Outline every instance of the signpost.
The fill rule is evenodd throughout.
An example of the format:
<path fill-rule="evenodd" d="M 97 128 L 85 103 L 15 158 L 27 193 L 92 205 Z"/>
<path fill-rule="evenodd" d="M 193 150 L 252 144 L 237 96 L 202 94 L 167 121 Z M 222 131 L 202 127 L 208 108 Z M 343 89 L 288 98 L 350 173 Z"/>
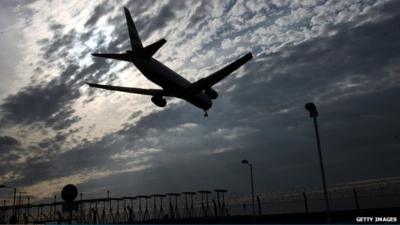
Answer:
<path fill-rule="evenodd" d="M 62 210 L 65 212 L 69 212 L 69 224 L 73 223 L 72 222 L 72 211 L 77 211 L 78 209 L 78 203 L 74 202 L 74 201 L 78 195 L 78 190 L 76 186 L 71 184 L 68 184 L 62 189 L 61 196 L 64 201 L 64 202 L 62 206 Z"/>

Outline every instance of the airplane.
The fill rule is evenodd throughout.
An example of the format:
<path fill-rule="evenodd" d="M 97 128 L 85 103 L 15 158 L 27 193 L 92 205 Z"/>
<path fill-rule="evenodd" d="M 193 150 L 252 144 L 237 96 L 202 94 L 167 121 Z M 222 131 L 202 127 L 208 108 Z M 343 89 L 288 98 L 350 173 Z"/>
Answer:
<path fill-rule="evenodd" d="M 124 7 L 131 47 L 132 48 L 124 53 L 115 54 L 113 53 L 92 53 L 92 56 L 107 58 L 125 61 L 133 63 L 140 72 L 148 79 L 163 89 L 146 89 L 130 87 L 125 87 L 97 84 L 86 82 L 91 87 L 115 91 L 146 95 L 152 96 L 151 100 L 157 107 L 165 107 L 167 103 L 165 97 L 176 97 L 184 100 L 205 111 L 203 116 L 208 117 L 207 111 L 212 107 L 212 101 L 218 97 L 218 92 L 211 87 L 216 84 L 253 58 L 252 54 L 248 53 L 232 63 L 204 78 L 192 83 L 152 57 L 166 42 L 165 38 L 154 43 L 144 47 L 138 33 L 128 8 Z"/>

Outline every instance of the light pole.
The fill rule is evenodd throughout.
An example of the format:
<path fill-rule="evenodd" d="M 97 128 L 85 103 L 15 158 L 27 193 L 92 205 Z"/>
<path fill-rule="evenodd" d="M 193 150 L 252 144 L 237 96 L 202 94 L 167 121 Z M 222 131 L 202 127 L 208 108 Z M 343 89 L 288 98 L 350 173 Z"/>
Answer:
<path fill-rule="evenodd" d="M 16 191 L 17 193 L 16 187 L 13 187 L 4 185 L 0 185 L 0 189 L 1 188 L 13 189 L 14 190 L 13 197 L 13 215 L 15 215 L 15 211 L 16 197 Z"/>
<path fill-rule="evenodd" d="M 18 208 L 17 211 L 16 215 L 17 219 L 18 222 L 19 220 L 20 214 L 22 210 L 23 202 L 21 194 L 29 194 L 26 192 L 22 191 L 18 191 L 19 195 L 17 203 Z"/>
<path fill-rule="evenodd" d="M 248 160 L 242 160 L 242 164 L 246 164 L 249 165 L 250 169 L 251 186 L 252 202 L 252 211 L 253 223 L 255 223 L 255 201 L 254 188 L 253 171 L 253 165 L 248 162 Z"/>
<path fill-rule="evenodd" d="M 23 202 L 21 194 L 29 194 L 27 192 L 23 191 L 18 191 L 19 195 L 18 200 L 18 205 L 22 205 Z"/>
<path fill-rule="evenodd" d="M 322 181 L 326 208 L 327 222 L 330 223 L 331 219 L 329 201 L 327 189 L 325 174 L 324 169 L 323 160 L 322 156 L 320 140 L 319 136 L 318 125 L 317 121 L 318 113 L 317 109 L 314 103 L 310 102 L 305 105 L 306 110 L 310 112 L 310 117 L 313 118 L 316 136 L 319 159 L 321 174 Z"/>

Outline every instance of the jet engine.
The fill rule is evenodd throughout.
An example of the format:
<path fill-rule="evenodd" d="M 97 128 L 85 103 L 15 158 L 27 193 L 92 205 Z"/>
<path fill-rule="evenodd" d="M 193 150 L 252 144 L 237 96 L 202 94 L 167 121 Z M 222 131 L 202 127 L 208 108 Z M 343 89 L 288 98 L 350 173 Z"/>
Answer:
<path fill-rule="evenodd" d="M 151 99 L 152 102 L 156 105 L 160 107 L 165 107 L 167 103 L 166 101 L 167 100 L 160 96 L 153 96 Z"/>
<path fill-rule="evenodd" d="M 216 99 L 218 96 L 218 92 L 211 88 L 207 88 L 206 90 L 205 88 L 205 93 L 208 97 L 212 99 Z"/>

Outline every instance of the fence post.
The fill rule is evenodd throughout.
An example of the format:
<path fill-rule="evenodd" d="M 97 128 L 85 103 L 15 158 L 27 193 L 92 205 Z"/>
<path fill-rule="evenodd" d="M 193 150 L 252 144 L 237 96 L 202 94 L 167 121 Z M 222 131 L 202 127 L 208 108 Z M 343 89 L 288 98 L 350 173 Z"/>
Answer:
<path fill-rule="evenodd" d="M 355 201 L 356 209 L 358 211 L 360 209 L 358 195 L 356 189 L 357 188 L 353 188 L 353 192 Z"/>
<path fill-rule="evenodd" d="M 214 210 L 215 217 L 218 218 L 218 207 L 216 202 L 214 198 L 212 201 L 213 202 Z"/>
<path fill-rule="evenodd" d="M 305 192 L 302 193 L 304 201 L 305 211 L 307 213 L 309 213 L 308 202 L 307 197 Z"/>

